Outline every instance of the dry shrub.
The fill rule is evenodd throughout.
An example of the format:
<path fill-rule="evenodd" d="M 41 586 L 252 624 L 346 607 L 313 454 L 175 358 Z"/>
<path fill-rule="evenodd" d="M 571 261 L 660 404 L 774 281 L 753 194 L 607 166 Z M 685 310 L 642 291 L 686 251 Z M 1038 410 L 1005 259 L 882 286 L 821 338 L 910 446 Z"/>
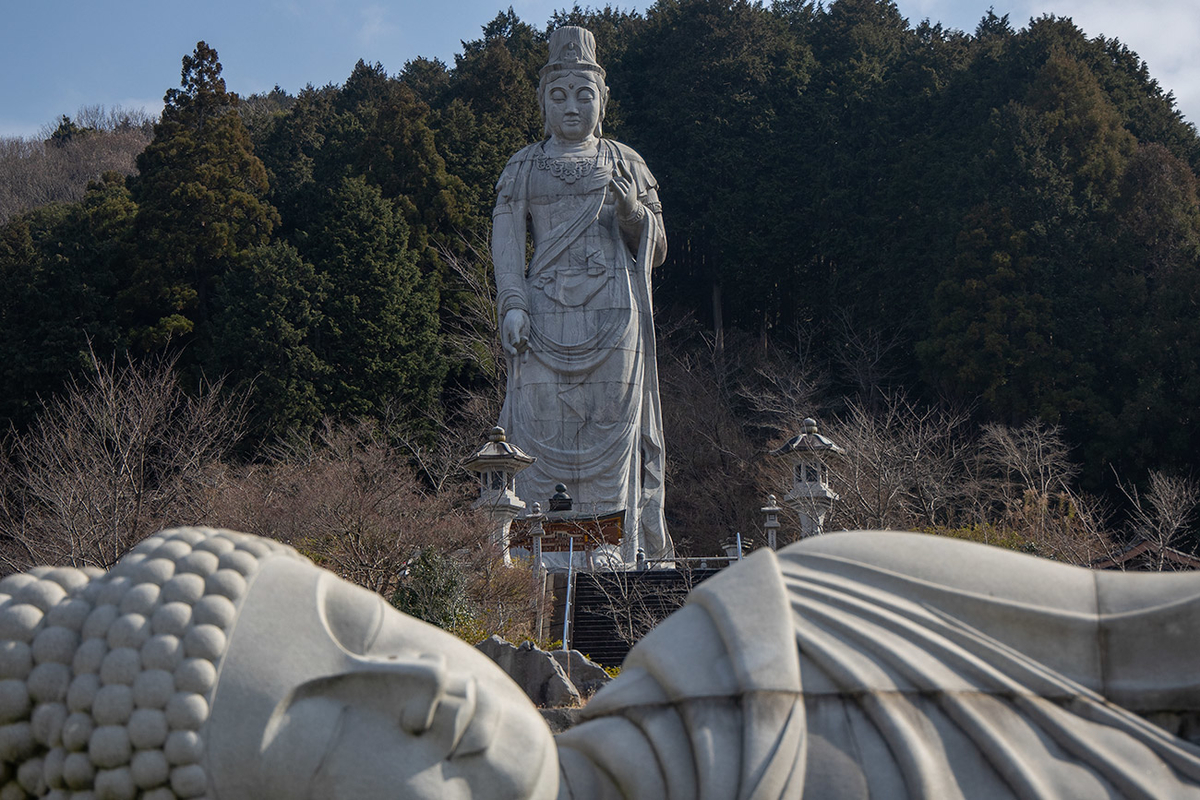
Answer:
<path fill-rule="evenodd" d="M 470 484 L 459 481 L 436 492 L 427 489 L 410 463 L 407 443 L 390 439 L 376 423 L 362 421 L 344 425 L 326 424 L 312 437 L 293 441 L 275 451 L 268 462 L 222 473 L 210 491 L 211 514 L 224 524 L 291 544 L 318 564 L 385 597 L 403 610 L 474 641 L 496 632 L 514 638 L 528 637 L 533 617 L 533 581 L 528 568 L 504 567 L 491 539 L 492 522 L 468 506 Z"/>
<path fill-rule="evenodd" d="M 759 497 L 766 498 L 758 482 L 758 463 L 759 456 L 737 413 L 737 383 L 744 365 L 729 366 L 711 338 L 702 332 L 689 317 L 677 323 L 660 327 L 658 342 L 658 367 L 664 429 L 666 464 L 666 515 L 678 551 L 683 555 L 705 555 L 715 552 L 734 530 L 750 531 L 755 525 Z M 729 349 L 741 352 L 740 344 Z"/>
<path fill-rule="evenodd" d="M 310 437 L 294 440 L 277 449 L 266 463 L 228 474 L 213 502 L 213 513 L 243 530 L 287 542 L 323 566 L 360 585 L 388 597 L 396 592 L 406 565 L 421 550 L 431 548 L 452 551 L 479 547 L 488 540 L 487 522 L 462 507 L 462 494 L 425 492 L 400 448 L 391 444 L 376 423 L 364 421 L 346 425 L 327 423 Z"/>
<path fill-rule="evenodd" d="M 41 563 L 109 567 L 134 543 L 157 530 L 181 520 L 197 520 L 212 464 L 228 453 L 239 438 L 245 416 L 240 398 L 222 395 L 220 383 L 206 386 L 194 397 L 183 392 L 175 376 L 173 359 L 159 359 L 140 364 L 102 363 L 93 354 L 92 370 L 84 380 L 70 384 L 62 396 L 42 401 L 40 413 L 27 431 L 8 435 L 1 473 L 4 500 L 0 512 L 0 558 L 6 570 L 19 571 Z"/>
<path fill-rule="evenodd" d="M 136 173 L 136 157 L 152 139 L 152 131 L 148 118 L 136 114 L 122 118 L 120 110 L 109 112 L 93 109 L 83 109 L 76 121 L 83 125 L 96 127 L 84 135 L 53 146 L 41 140 L 18 137 L 0 137 L 0 224 L 25 211 L 54 202 L 77 202 L 83 198 L 88 184 L 110 170 L 128 176 Z"/>

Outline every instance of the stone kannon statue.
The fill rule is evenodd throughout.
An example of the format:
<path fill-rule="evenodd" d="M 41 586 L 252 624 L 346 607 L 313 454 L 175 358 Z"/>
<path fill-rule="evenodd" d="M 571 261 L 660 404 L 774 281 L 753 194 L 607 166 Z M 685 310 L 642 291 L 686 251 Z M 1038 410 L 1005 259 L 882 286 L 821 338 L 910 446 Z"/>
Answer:
<path fill-rule="evenodd" d="M 548 64 L 542 69 L 538 92 L 547 137 L 512 156 L 498 181 L 492 244 L 502 345 L 510 357 L 507 391 L 500 422 L 510 440 L 538 459 L 520 478 L 522 498 L 546 501 L 560 482 L 566 484 L 578 511 L 600 514 L 625 511 L 623 558 L 632 563 L 639 547 L 651 558 L 670 555 L 671 545 L 663 517 L 663 440 L 651 302 L 651 271 L 665 258 L 666 242 L 655 180 L 639 155 L 625 145 L 600 137 L 608 94 L 604 71 L 596 61 L 595 38 L 585 29 L 567 25 L 550 35 Z M 533 254 L 526 253 L 527 232 L 532 234 Z"/>
<path fill-rule="evenodd" d="M 579 800 L 728 798 L 850 800 L 862 798 L 1139 798 L 1200 798 L 1200 749 L 1171 730 L 1200 711 L 1200 575 L 1098 573 L 961 541 L 895 532 L 826 534 L 774 553 L 763 549 L 696 588 L 686 605 L 633 648 L 620 675 L 585 706 L 582 723 L 555 738 L 523 693 L 490 659 L 449 634 L 403 615 L 378 596 L 347 583 L 278 543 L 233 532 L 193 528 L 164 532 L 141 543 L 108 572 L 42 568 L 0 582 L 0 798 L 290 800 L 313 798 L 521 798 Z"/>

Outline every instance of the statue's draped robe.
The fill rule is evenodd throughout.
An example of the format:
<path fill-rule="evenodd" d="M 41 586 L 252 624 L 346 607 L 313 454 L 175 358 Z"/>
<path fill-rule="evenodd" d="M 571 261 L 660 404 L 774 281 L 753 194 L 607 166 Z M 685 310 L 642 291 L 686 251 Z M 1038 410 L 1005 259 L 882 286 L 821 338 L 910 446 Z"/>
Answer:
<path fill-rule="evenodd" d="M 670 542 L 663 518 L 663 448 L 651 300 L 651 271 L 666 255 L 655 181 L 638 154 L 618 143 L 601 139 L 593 171 L 564 180 L 556 175 L 563 165 L 546 158 L 542 142 L 523 149 L 510 160 L 499 181 L 496 214 L 530 220 L 535 250 L 529 263 L 496 263 L 497 301 L 500 320 L 513 308 L 524 309 L 530 318 L 529 352 L 510 359 L 508 385 L 500 422 L 509 440 L 538 459 L 518 477 L 518 493 L 527 503 L 547 501 L 558 482 L 567 485 L 578 512 L 602 514 L 625 511 L 625 558 L 632 561 L 639 545 L 651 558 L 670 554 Z M 637 234 L 622 230 L 610 181 L 615 173 L 629 175 L 647 211 Z"/>
<path fill-rule="evenodd" d="M 1198 683 L 1191 667 L 1198 613 L 1197 576 L 1189 576 L 1191 595 L 1114 611 L 1097 586 L 1128 578 L 1117 593 L 1123 603 L 1150 585 L 1133 576 L 1107 576 L 968 543 L 895 533 L 820 536 L 775 554 L 763 550 L 698 587 L 685 607 L 631 650 L 620 679 L 598 694 L 584 710 L 585 722 L 559 737 L 565 797 L 587 800 L 615 797 L 712 798 L 1025 798 L 1093 800 L 1097 798 L 1200 798 L 1200 750 L 1113 702 L 1114 698 L 1145 711 L 1153 707 L 1195 710 Z M 1167 641 L 1159 663 L 1154 654 L 1139 666 L 1112 643 L 1139 639 Z"/>

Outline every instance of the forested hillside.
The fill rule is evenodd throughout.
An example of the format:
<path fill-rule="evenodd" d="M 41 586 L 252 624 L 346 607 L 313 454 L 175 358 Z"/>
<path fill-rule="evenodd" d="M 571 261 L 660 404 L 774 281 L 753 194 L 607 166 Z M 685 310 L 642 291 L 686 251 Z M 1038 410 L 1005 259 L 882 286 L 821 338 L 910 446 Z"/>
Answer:
<path fill-rule="evenodd" d="M 236 458 L 250 464 L 295 432 L 313 431 L 323 419 L 376 421 L 438 490 L 494 417 L 503 378 L 490 312 L 487 241 L 494 184 L 508 156 L 543 135 L 535 91 L 547 36 L 554 26 L 580 23 L 596 33 L 612 96 L 604 130 L 644 156 L 659 181 L 670 250 L 655 279 L 667 424 L 669 511 L 678 537 L 708 551 L 732 529 L 750 530 L 776 476 L 763 453 L 809 414 L 827 420 L 826 431 L 847 446 L 891 448 L 899 477 L 883 491 L 883 467 L 873 466 L 876 494 L 894 492 L 894 506 L 865 505 L 848 523 L 962 530 L 1012 526 L 1032 502 L 1059 525 L 1081 525 L 1081 487 L 1135 520 L 1155 476 L 1182 476 L 1200 464 L 1200 139 L 1135 55 L 1116 39 L 1089 39 L 1066 18 L 1044 17 L 1025 24 L 989 13 L 973 32 L 909 23 L 889 0 L 783 1 L 764 7 L 730 0 L 661 0 L 645 14 L 574 9 L 550 20 L 519 20 L 510 9 L 467 43 L 453 65 L 417 58 L 402 65 L 357 63 L 343 84 L 239 99 L 225 89 L 217 52 L 202 41 L 185 59 L 136 169 L 105 173 L 78 202 L 53 202 L 7 218 L 0 230 L 0 419 L 19 436 L 93 357 L 139 360 L 171 353 L 186 387 L 223 377 L 226 391 L 249 393 L 248 422 Z M 1024 478 L 1005 442 L 1050 441 L 1054 456 Z"/>

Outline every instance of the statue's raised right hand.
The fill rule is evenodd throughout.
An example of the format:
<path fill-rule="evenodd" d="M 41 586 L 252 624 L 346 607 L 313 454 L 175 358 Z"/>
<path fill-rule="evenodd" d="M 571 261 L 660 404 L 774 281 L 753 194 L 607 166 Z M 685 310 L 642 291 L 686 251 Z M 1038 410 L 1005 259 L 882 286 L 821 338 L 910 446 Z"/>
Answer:
<path fill-rule="evenodd" d="M 501 328 L 501 341 L 505 352 L 514 357 L 529 350 L 529 344 L 528 340 L 530 327 L 528 314 L 523 309 L 515 308 L 509 310 L 505 315 Z"/>

